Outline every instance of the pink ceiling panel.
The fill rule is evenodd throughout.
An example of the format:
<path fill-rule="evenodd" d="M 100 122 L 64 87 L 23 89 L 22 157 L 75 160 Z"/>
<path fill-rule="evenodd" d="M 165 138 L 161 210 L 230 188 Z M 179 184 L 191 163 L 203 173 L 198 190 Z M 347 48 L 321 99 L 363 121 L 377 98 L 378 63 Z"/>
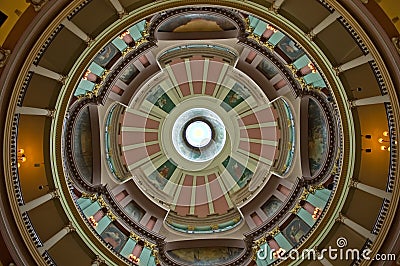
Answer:
<path fill-rule="evenodd" d="M 192 80 L 195 81 L 203 81 L 204 64 L 204 60 L 190 60 L 190 64 Z"/>
<path fill-rule="evenodd" d="M 184 216 L 188 214 L 189 214 L 190 208 L 192 190 L 193 180 L 193 176 L 189 175 L 186 175 L 179 195 L 175 209 L 176 212 L 180 215 Z"/>
<path fill-rule="evenodd" d="M 184 97 L 189 95 L 191 94 L 189 85 L 186 81 L 186 83 L 183 83 L 179 85 L 180 91 L 181 89 L 182 94 Z"/>
<path fill-rule="evenodd" d="M 122 144 L 123 146 L 135 144 L 144 143 L 145 141 L 145 133 L 143 132 L 136 132 L 126 131 L 122 133 Z"/>
<path fill-rule="evenodd" d="M 269 106 L 268 108 L 263 109 L 255 113 L 259 122 L 260 123 L 273 122 L 277 119 L 274 118 L 276 117 L 273 112 L 273 108 L 272 110 Z"/>
<path fill-rule="evenodd" d="M 216 84 L 214 83 L 206 82 L 205 94 L 208 95 L 213 95 Z"/>
<path fill-rule="evenodd" d="M 263 144 L 265 145 L 262 145 L 261 156 L 262 157 L 273 161 L 275 158 L 277 154 L 277 152 L 276 154 L 277 148 L 273 146 L 267 145 Z"/>
<path fill-rule="evenodd" d="M 147 151 L 149 155 L 152 155 L 160 151 L 160 147 L 159 144 L 155 144 L 147 146 L 146 147 Z"/>
<path fill-rule="evenodd" d="M 158 140 L 158 133 L 156 132 L 146 132 L 145 135 L 145 142 L 155 141 Z"/>
<path fill-rule="evenodd" d="M 201 81 L 194 81 L 193 83 L 192 81 L 194 94 L 201 94 L 202 92 L 202 88 L 203 82 Z"/>
<path fill-rule="evenodd" d="M 152 119 L 148 118 L 146 122 L 146 128 L 151 129 L 158 129 L 159 127 L 160 122 L 158 121 L 156 121 Z"/>
<path fill-rule="evenodd" d="M 146 118 L 126 111 L 123 117 L 123 126 L 127 126 L 143 128 L 146 124 Z"/>
<path fill-rule="evenodd" d="M 264 127 L 262 128 L 261 129 L 262 139 L 267 140 L 276 140 L 278 139 L 277 134 L 277 128 L 275 127 Z"/>
<path fill-rule="evenodd" d="M 213 174 L 208 176 L 208 178 L 210 185 L 211 196 L 213 200 L 214 210 L 217 214 L 222 214 L 227 212 L 229 208 L 229 206 L 226 200 L 221 187 L 220 187 L 219 183 L 215 174 Z"/>
<path fill-rule="evenodd" d="M 223 63 L 212 61 L 210 59 L 209 64 L 208 71 L 207 80 L 214 83 L 217 83 L 218 80 L 222 70 L 223 64 Z"/>
<path fill-rule="evenodd" d="M 250 147 L 249 142 L 245 141 L 240 141 L 239 144 L 239 148 L 245 151 L 250 151 Z"/>
<path fill-rule="evenodd" d="M 257 139 L 261 139 L 261 133 L 260 128 L 250 128 L 252 129 L 243 130 L 245 129 L 240 130 L 240 137 L 246 138 Z"/>
<path fill-rule="evenodd" d="M 148 153 L 145 147 L 141 147 L 126 151 L 125 150 L 124 154 L 127 165 L 130 165 L 148 156 Z"/>
<path fill-rule="evenodd" d="M 195 215 L 197 215 L 200 217 L 206 217 L 209 213 L 208 201 L 206 189 L 205 184 L 205 177 L 203 176 L 197 176 L 196 179 L 196 185 L 195 204 L 196 202 L 195 211 Z"/>

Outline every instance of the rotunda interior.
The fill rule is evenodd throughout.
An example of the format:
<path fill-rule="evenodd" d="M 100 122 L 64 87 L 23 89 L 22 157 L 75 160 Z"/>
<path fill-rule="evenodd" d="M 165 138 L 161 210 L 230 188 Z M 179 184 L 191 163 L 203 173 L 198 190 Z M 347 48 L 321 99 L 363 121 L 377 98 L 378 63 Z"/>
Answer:
<path fill-rule="evenodd" d="M 0 31 L 5 37 L 0 40 L 0 107 L 3 141 L 0 204 L 0 265 L 200 265 L 400 265 L 399 181 L 398 151 L 400 64 L 399 9 L 394 1 L 326 0 L 179 1 L 117 0 L 32 0 L 0 5 L 4 19 L 0 20 Z"/>

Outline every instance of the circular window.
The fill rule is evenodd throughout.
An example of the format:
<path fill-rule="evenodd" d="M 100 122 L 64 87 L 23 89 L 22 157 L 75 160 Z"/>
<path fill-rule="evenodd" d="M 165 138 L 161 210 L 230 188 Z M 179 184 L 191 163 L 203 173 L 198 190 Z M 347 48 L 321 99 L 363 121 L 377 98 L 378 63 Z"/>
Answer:
<path fill-rule="evenodd" d="M 205 108 L 193 108 L 182 113 L 176 120 L 172 128 L 172 139 L 174 147 L 181 156 L 190 161 L 197 162 L 203 162 L 208 161 L 216 157 L 220 153 L 224 146 L 226 139 L 226 131 L 223 123 L 219 116 L 210 110 Z"/>
<path fill-rule="evenodd" d="M 201 121 L 193 121 L 195 122 L 190 122 L 186 128 L 184 135 L 186 142 L 193 147 L 200 148 L 207 146 L 210 142 L 212 138 L 212 132 L 211 128 L 208 123 Z"/>

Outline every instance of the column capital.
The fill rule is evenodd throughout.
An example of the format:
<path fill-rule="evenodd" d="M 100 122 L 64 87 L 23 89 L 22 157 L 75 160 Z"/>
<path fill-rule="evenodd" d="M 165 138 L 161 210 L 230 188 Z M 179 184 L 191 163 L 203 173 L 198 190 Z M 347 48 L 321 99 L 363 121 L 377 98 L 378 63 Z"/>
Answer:
<path fill-rule="evenodd" d="M 338 68 L 340 67 L 334 67 L 333 70 L 334 70 L 336 75 L 339 76 L 342 71 Z"/>
<path fill-rule="evenodd" d="M 59 190 L 57 187 L 57 189 L 51 192 L 50 193 L 52 197 L 52 199 L 57 198 L 61 197 L 60 196 Z"/>
<path fill-rule="evenodd" d="M 91 265 L 94 266 L 98 266 L 105 263 L 105 260 L 103 259 L 98 255 L 95 256 L 97 257 L 93 260 Z"/>
<path fill-rule="evenodd" d="M 393 37 L 391 40 L 395 47 L 399 55 L 400 55 L 400 36 L 396 37 Z"/>
<path fill-rule="evenodd" d="M 10 54 L 11 54 L 11 51 L 3 48 L 0 45 L 0 68 L 4 67 Z"/>
<path fill-rule="evenodd" d="M 359 182 L 355 179 L 351 178 L 350 181 L 350 182 L 349 186 L 352 187 L 357 188 L 357 186 Z"/>
<path fill-rule="evenodd" d="M 31 3 L 33 5 L 34 9 L 36 12 L 40 11 L 40 9 L 49 1 L 47 0 L 26 0 L 27 3 Z"/>
<path fill-rule="evenodd" d="M 313 250 L 314 250 L 317 257 L 319 257 L 321 255 L 321 251 L 320 251 L 318 246 L 314 246 Z"/>
<path fill-rule="evenodd" d="M 337 222 L 344 223 L 344 221 L 346 217 L 341 213 L 339 213 L 337 218 L 334 220 Z"/>
<path fill-rule="evenodd" d="M 66 228 L 68 232 L 74 232 L 76 230 L 71 221 L 70 221 L 66 227 L 64 228 Z"/>

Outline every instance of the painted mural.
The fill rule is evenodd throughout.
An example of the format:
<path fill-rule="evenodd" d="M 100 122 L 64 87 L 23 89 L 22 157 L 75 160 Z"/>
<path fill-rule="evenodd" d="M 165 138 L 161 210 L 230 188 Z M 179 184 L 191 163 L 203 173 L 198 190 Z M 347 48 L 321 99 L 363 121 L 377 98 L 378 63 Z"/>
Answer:
<path fill-rule="evenodd" d="M 290 60 L 292 62 L 294 61 L 304 54 L 304 51 L 296 46 L 295 42 L 288 37 L 286 35 L 277 45 L 277 46 Z"/>
<path fill-rule="evenodd" d="M 126 242 L 128 238 L 125 234 L 122 233 L 120 229 L 119 229 L 112 223 L 111 222 L 101 234 L 101 236 L 105 242 L 109 243 L 113 248 L 115 250 L 118 252 L 120 251 Z"/>
<path fill-rule="evenodd" d="M 107 66 L 116 55 L 120 53 L 120 51 L 111 43 L 109 43 L 102 49 L 101 50 L 94 59 L 94 63 L 95 62 L 102 67 L 107 69 Z"/>
<path fill-rule="evenodd" d="M 185 14 L 166 21 L 159 29 L 160 32 L 211 32 L 220 31 L 233 30 L 236 28 L 232 22 L 222 17 L 210 14 L 203 14 Z"/>
<path fill-rule="evenodd" d="M 254 173 L 231 157 L 229 155 L 222 163 L 223 165 L 236 182 L 240 188 L 244 187 L 250 180 Z"/>
<path fill-rule="evenodd" d="M 310 99 L 308 107 L 308 144 L 309 162 L 311 177 L 318 172 L 322 166 L 327 152 L 328 147 L 327 145 L 328 141 L 327 122 L 324 116 L 323 111 L 320 107 L 314 100 Z"/>
<path fill-rule="evenodd" d="M 290 243 L 294 246 L 298 243 L 299 243 L 301 238 L 310 230 L 310 227 L 303 221 L 298 217 L 295 217 L 283 231 L 282 233 Z"/>
<path fill-rule="evenodd" d="M 220 247 L 206 247 L 202 248 L 194 248 L 180 249 L 168 251 L 169 255 L 174 259 L 182 263 L 187 265 L 204 266 L 209 265 L 209 266 L 213 265 L 217 265 L 229 262 L 239 256 L 242 251 L 242 248 Z"/>
<path fill-rule="evenodd" d="M 248 89 L 243 86 L 243 85 L 239 83 L 235 83 L 232 88 L 228 93 L 221 104 L 221 105 L 227 112 L 229 111 L 238 105 L 251 95 L 249 94 Z"/>
<path fill-rule="evenodd" d="M 146 212 L 139 206 L 134 202 L 132 200 L 131 202 L 127 204 L 124 208 L 124 209 L 129 216 L 134 220 L 137 222 L 141 222 L 140 221 Z"/>
<path fill-rule="evenodd" d="M 278 70 L 276 66 L 271 62 L 268 60 L 265 59 L 261 61 L 257 67 L 257 68 L 266 78 L 270 80 L 271 79 L 277 74 L 278 74 Z"/>
<path fill-rule="evenodd" d="M 147 100 L 157 106 L 161 109 L 168 113 L 175 107 L 175 105 L 172 101 L 168 95 L 162 88 L 159 84 L 156 89 L 152 92 L 151 92 L 147 98 Z"/>
<path fill-rule="evenodd" d="M 281 201 L 277 198 L 274 196 L 273 196 L 267 200 L 262 206 L 261 208 L 262 210 L 266 215 L 269 218 L 273 216 L 281 206 L 282 205 L 282 201 Z"/>
<path fill-rule="evenodd" d="M 148 178 L 153 185 L 157 188 L 161 190 L 164 188 L 170 178 L 177 167 L 174 163 L 169 160 L 168 160 L 163 164 L 158 168 L 158 169 L 148 176 Z"/>
<path fill-rule="evenodd" d="M 93 153 L 92 146 L 92 136 L 90 120 L 89 109 L 85 107 L 81 112 L 79 116 L 76 120 L 74 131 L 73 146 L 73 152 L 75 160 L 76 165 L 78 169 L 81 174 L 88 182 L 92 182 Z"/>
<path fill-rule="evenodd" d="M 133 63 L 131 63 L 122 73 L 119 78 L 122 81 L 126 84 L 129 85 L 134 78 L 139 74 L 139 70 L 137 69 Z"/>

